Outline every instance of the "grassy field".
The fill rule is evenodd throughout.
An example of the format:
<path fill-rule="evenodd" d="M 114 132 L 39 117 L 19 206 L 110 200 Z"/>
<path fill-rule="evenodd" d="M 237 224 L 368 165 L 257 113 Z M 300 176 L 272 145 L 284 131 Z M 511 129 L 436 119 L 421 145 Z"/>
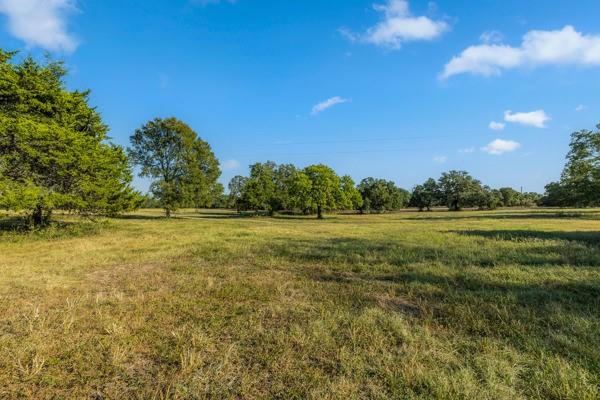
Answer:
<path fill-rule="evenodd" d="M 229 212 L 186 212 L 171 220 L 161 219 L 159 211 L 146 210 L 131 216 L 90 225 L 80 223 L 31 234 L 0 233 L 0 398 L 177 399 L 215 398 L 346 399 L 366 398 L 431 399 L 596 399 L 600 397 L 600 210 L 573 211 L 535 210 L 451 213 L 447 212 L 376 215 L 329 216 L 325 221 L 302 218 L 237 218 Z"/>

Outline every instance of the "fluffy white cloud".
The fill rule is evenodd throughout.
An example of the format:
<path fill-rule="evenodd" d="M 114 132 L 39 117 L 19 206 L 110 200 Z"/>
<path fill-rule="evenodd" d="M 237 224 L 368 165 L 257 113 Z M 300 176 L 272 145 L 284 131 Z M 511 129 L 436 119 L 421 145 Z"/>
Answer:
<path fill-rule="evenodd" d="M 505 124 L 500 122 L 493 121 L 489 123 L 489 128 L 493 130 L 502 130 L 505 128 Z"/>
<path fill-rule="evenodd" d="M 448 159 L 448 157 L 446 156 L 437 156 L 433 158 L 434 162 L 441 164 L 446 163 Z"/>
<path fill-rule="evenodd" d="M 504 70 L 524 66 L 535 67 L 545 65 L 561 65 L 600 66 L 600 35 L 586 35 L 576 31 L 572 26 L 567 25 L 562 30 L 546 31 L 531 31 L 524 35 L 520 48 L 507 45 L 486 43 L 468 47 L 459 55 L 452 58 L 446 65 L 441 75 L 441 79 L 446 79 L 454 75 L 465 73 L 487 76 L 498 75 Z"/>
<path fill-rule="evenodd" d="M 10 34 L 25 42 L 27 46 L 44 48 L 45 50 L 71 52 L 78 46 L 77 40 L 66 30 L 66 16 L 75 10 L 74 0 L 0 0 L 0 12 L 8 17 L 8 30 Z"/>
<path fill-rule="evenodd" d="M 349 39 L 353 41 L 359 41 L 376 45 L 395 49 L 399 49 L 403 42 L 422 40 L 432 40 L 440 36 L 445 32 L 449 30 L 449 25 L 444 21 L 436 21 L 424 16 L 413 16 L 410 11 L 408 0 L 389 0 L 384 4 L 373 4 L 375 10 L 383 14 L 383 20 L 360 35 L 345 29 L 340 29 L 340 32 Z"/>
<path fill-rule="evenodd" d="M 312 108 L 312 112 L 311 113 L 312 115 L 316 115 L 323 111 L 336 105 L 348 102 L 350 100 L 337 96 L 335 96 L 317 104 Z"/>
<path fill-rule="evenodd" d="M 505 112 L 504 119 L 507 122 L 518 123 L 524 125 L 533 126 L 539 128 L 545 128 L 547 121 L 551 120 L 550 116 L 546 114 L 544 110 L 539 110 L 530 112 L 526 112 L 512 113 L 510 110 Z"/>
<path fill-rule="evenodd" d="M 222 167 L 224 171 L 228 171 L 237 170 L 240 166 L 240 162 L 234 159 L 230 159 L 222 164 Z"/>
<path fill-rule="evenodd" d="M 521 147 L 521 144 L 515 141 L 510 140 L 496 139 L 480 150 L 493 155 L 501 155 L 501 154 L 514 151 Z"/>

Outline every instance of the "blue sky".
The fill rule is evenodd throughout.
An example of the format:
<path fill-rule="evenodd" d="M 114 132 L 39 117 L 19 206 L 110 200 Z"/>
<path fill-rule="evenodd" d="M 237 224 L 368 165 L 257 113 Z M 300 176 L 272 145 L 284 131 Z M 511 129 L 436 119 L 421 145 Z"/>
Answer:
<path fill-rule="evenodd" d="M 1 47 L 40 57 L 46 51 L 65 61 L 70 71 L 67 84 L 74 89 L 92 89 L 92 102 L 101 112 L 115 142 L 127 146 L 130 133 L 150 118 L 175 116 L 185 121 L 210 143 L 224 168 L 222 182 L 226 184 L 232 176 L 247 173 L 247 165 L 259 161 L 290 162 L 300 166 L 323 162 L 358 181 L 367 176 L 387 178 L 407 188 L 450 169 L 465 169 L 491 187 L 510 186 L 538 191 L 560 175 L 572 130 L 593 127 L 600 121 L 600 29 L 597 25 L 600 7 L 598 0 L 461 1 L 345 0 L 263 0 L 212 1 L 192 0 L 0 0 Z M 138 179 L 135 185 L 144 190 L 148 183 Z"/>

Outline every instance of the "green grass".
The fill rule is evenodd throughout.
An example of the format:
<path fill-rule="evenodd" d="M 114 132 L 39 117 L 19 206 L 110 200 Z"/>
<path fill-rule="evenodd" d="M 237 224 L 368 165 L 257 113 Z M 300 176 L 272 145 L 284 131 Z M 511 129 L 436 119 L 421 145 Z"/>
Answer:
<path fill-rule="evenodd" d="M 446 212 L 329 216 L 325 221 L 303 218 L 238 218 L 227 212 L 180 212 L 177 219 L 163 220 L 158 211 L 148 210 L 91 227 L 72 220 L 48 233 L 0 233 L 0 398 L 181 399 L 211 398 L 350 399 L 365 398 L 434 399 L 597 399 L 600 395 L 600 210 L 573 211 L 537 210 L 450 213 Z"/>

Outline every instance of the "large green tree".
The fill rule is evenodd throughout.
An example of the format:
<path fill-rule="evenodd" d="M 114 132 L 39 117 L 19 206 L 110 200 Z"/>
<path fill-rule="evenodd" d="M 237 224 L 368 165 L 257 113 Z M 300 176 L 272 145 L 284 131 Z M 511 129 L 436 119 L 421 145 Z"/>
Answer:
<path fill-rule="evenodd" d="M 14 62 L 16 54 L 0 50 L 0 207 L 28 213 L 34 226 L 48 222 L 53 209 L 58 208 L 90 214 L 114 214 L 136 208 L 141 203 L 139 194 L 134 191 L 130 185 L 132 177 L 127 158 L 122 148 L 108 142 L 108 128 L 102 121 L 99 113 L 89 105 L 89 91 L 69 91 L 64 82 L 66 71 L 61 63 L 50 61 L 42 65 L 29 56 L 20 62 Z"/>
<path fill-rule="evenodd" d="M 363 199 L 360 192 L 357 188 L 352 178 L 347 175 L 345 175 L 340 178 L 340 192 L 341 196 L 338 202 L 339 209 L 350 210 L 357 210 L 361 208 L 363 204 Z"/>
<path fill-rule="evenodd" d="M 243 176 L 238 175 L 233 177 L 230 181 L 228 185 L 229 194 L 229 198 L 228 203 L 229 207 L 236 208 L 238 212 L 245 210 L 248 208 L 243 202 L 242 200 L 248 178 Z"/>
<path fill-rule="evenodd" d="M 362 180 L 358 188 L 363 200 L 362 205 L 360 208 L 362 212 L 381 212 L 397 210 L 404 208 L 407 204 L 410 196 L 409 192 L 396 186 L 394 182 L 381 179 L 377 179 L 369 177 Z"/>
<path fill-rule="evenodd" d="M 128 150 L 130 157 L 134 163 L 140 167 L 140 176 L 152 178 L 151 191 L 156 199 L 158 199 L 168 218 L 172 212 L 183 205 L 192 204 L 198 207 L 210 204 L 222 191 L 217 181 L 220 175 L 219 165 L 208 143 L 199 138 L 197 134 L 185 123 L 175 118 L 160 119 L 156 118 L 140 127 L 130 138 L 131 146 Z"/>
<path fill-rule="evenodd" d="M 276 192 L 275 173 L 277 166 L 274 162 L 269 161 L 265 163 L 256 163 L 250 166 L 250 175 L 245 183 L 241 201 L 250 209 L 256 211 L 267 211 L 271 216 L 276 209 L 276 200 L 275 196 Z"/>
<path fill-rule="evenodd" d="M 425 210 L 430 211 L 433 206 L 439 205 L 440 199 L 440 193 L 439 188 L 437 182 L 433 178 L 429 178 L 427 181 L 420 185 L 415 186 L 411 197 L 410 204 L 411 206 L 416 207 L 421 211 Z"/>
<path fill-rule="evenodd" d="M 438 182 L 438 185 L 442 200 L 447 205 L 450 210 L 456 211 L 460 210 L 464 207 L 474 206 L 478 205 L 478 199 L 482 189 L 481 183 L 470 175 L 465 171 L 452 171 L 443 173 Z"/>
<path fill-rule="evenodd" d="M 339 200 L 342 196 L 340 179 L 333 169 L 323 164 L 307 166 L 303 171 L 310 183 L 310 188 L 308 191 L 308 199 L 307 203 L 311 203 L 316 211 L 318 219 L 322 219 L 324 211 L 335 209 L 339 207 Z"/>
<path fill-rule="evenodd" d="M 596 130 L 581 130 L 573 133 L 571 137 L 570 150 L 567 156 L 567 162 L 561 176 L 560 184 L 567 195 L 565 199 L 566 205 L 582 207 L 596 206 L 600 205 L 600 124 L 596 126 Z"/>

